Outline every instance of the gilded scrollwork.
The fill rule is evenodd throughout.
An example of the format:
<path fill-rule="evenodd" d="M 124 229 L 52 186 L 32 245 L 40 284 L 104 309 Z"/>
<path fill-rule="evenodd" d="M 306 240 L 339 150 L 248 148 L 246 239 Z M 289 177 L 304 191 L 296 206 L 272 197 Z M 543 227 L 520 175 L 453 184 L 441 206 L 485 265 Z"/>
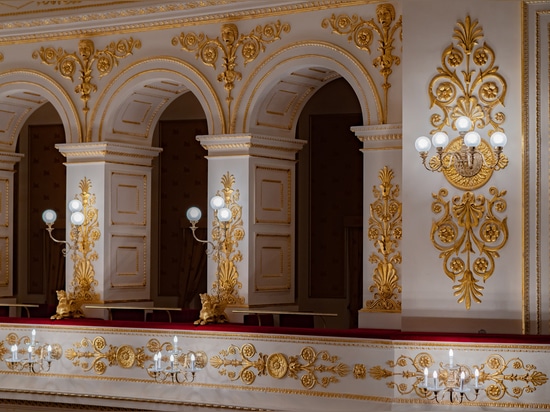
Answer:
<path fill-rule="evenodd" d="M 227 350 L 222 350 L 219 356 L 211 357 L 210 364 L 219 370 L 220 375 L 226 376 L 232 381 L 240 380 L 248 386 L 255 381 L 256 377 L 268 375 L 276 379 L 291 378 L 299 380 L 304 388 L 311 389 L 318 385 L 326 388 L 332 383 L 339 382 L 340 378 L 347 376 L 350 372 L 349 366 L 338 361 L 339 357 L 330 355 L 326 350 L 318 352 L 311 347 L 304 347 L 298 355 L 290 356 L 282 353 L 264 354 L 257 351 L 253 344 L 248 343 L 240 347 L 231 344 Z"/>
<path fill-rule="evenodd" d="M 239 280 L 239 274 L 235 263 L 242 261 L 243 257 L 241 252 L 238 248 L 239 242 L 243 240 L 245 235 L 242 218 L 242 206 L 238 204 L 240 196 L 239 190 L 234 190 L 235 177 L 228 172 L 220 178 L 224 189 L 216 193 L 224 198 L 226 207 L 230 209 L 232 214 L 232 219 L 228 223 L 221 222 L 217 219 L 213 219 L 212 238 L 214 243 L 220 242 L 220 254 L 215 253 L 211 256 L 217 264 L 216 280 L 212 287 L 215 296 L 219 296 L 220 300 L 228 305 L 244 304 L 244 298 L 239 295 L 239 291 L 242 287 L 242 283 Z"/>
<path fill-rule="evenodd" d="M 75 367 L 79 367 L 86 372 L 93 370 L 96 374 L 100 375 L 104 374 L 109 366 L 119 366 L 125 369 L 131 368 L 135 366 L 143 369 L 146 361 L 150 358 L 145 353 L 143 347 L 139 348 L 135 348 L 129 345 L 123 345 L 119 347 L 107 344 L 105 337 L 98 336 L 93 339 L 85 338 L 73 345 L 74 347 L 66 350 L 65 357 L 71 361 Z"/>
<path fill-rule="evenodd" d="M 402 16 L 397 20 L 394 6 L 389 3 L 379 4 L 376 10 L 376 15 L 378 23 L 373 18 L 366 20 L 356 15 L 351 16 L 343 14 L 337 16 L 333 14 L 330 19 L 325 19 L 321 22 L 323 28 L 331 27 L 334 34 L 347 35 L 350 42 L 354 42 L 357 48 L 371 53 L 371 46 L 376 33 L 378 36 L 378 46 L 377 50 L 381 53 L 373 60 L 373 67 L 378 68 L 384 80 L 382 87 L 384 94 L 384 106 L 382 123 L 386 123 L 388 116 L 388 91 L 391 86 L 389 82 L 389 78 L 392 73 L 392 66 L 400 64 L 400 57 L 393 54 L 395 37 L 398 30 L 402 33 Z"/>
<path fill-rule="evenodd" d="M 507 217 L 500 218 L 496 215 L 505 212 L 507 204 L 504 198 L 506 191 L 498 191 L 496 187 L 491 187 L 489 191 L 492 196 L 489 200 L 483 195 L 476 195 L 472 192 L 466 192 L 462 197 L 454 196 L 451 202 L 445 199 L 448 193 L 446 189 L 441 189 L 438 194 L 433 194 L 432 212 L 440 217 L 432 223 L 431 234 L 431 241 L 435 248 L 440 251 L 440 256 L 444 262 L 443 266 L 445 274 L 454 282 L 459 283 L 453 286 L 454 295 L 458 297 L 458 303 L 465 303 L 466 309 L 470 309 L 472 301 L 480 303 L 484 288 L 480 283 L 480 279 L 484 283 L 493 275 L 496 265 L 495 260 L 500 256 L 499 251 L 506 245 L 508 237 Z"/>
<path fill-rule="evenodd" d="M 376 265 L 372 278 L 374 283 L 369 288 L 369 292 L 374 292 L 373 299 L 367 301 L 364 310 L 372 312 L 401 312 L 401 302 L 398 297 L 401 291 L 396 265 L 401 264 L 401 253 L 396 249 L 402 236 L 402 204 L 398 201 L 399 191 L 399 186 L 392 183 L 394 173 L 386 165 L 379 173 L 381 184 L 373 187 L 373 193 L 376 200 L 370 205 L 370 211 L 368 235 L 369 240 L 373 241 L 378 253 L 372 253 L 369 258 L 370 262 Z"/>
<path fill-rule="evenodd" d="M 391 360 L 387 361 L 385 366 L 375 366 L 369 369 L 369 376 L 376 380 L 388 380 L 387 385 L 398 390 L 401 395 L 413 393 L 422 398 L 426 397 L 425 391 L 421 387 L 424 377 L 424 368 L 435 368 L 438 373 L 438 385 L 443 388 L 456 387 L 459 379 L 457 371 L 464 372 L 464 384 L 470 384 L 474 378 L 473 372 L 476 368 L 479 372 L 478 383 L 488 398 L 494 401 L 500 400 L 506 395 L 518 399 L 527 393 L 531 393 L 548 382 L 548 375 L 536 369 L 535 365 L 527 364 L 518 357 L 507 360 L 502 356 L 497 354 L 490 355 L 485 362 L 480 365 L 471 365 L 457 364 L 455 368 L 451 370 L 441 362 L 437 367 L 430 353 L 423 352 L 413 357 L 402 355 L 395 361 Z M 364 365 L 355 365 L 354 375 L 355 379 L 364 379 L 364 375 L 355 372 L 366 369 Z"/>
<path fill-rule="evenodd" d="M 222 64 L 223 70 L 218 76 L 218 81 L 223 82 L 227 95 L 227 101 L 229 113 L 231 109 L 232 93 L 236 81 L 241 81 L 242 73 L 236 70 L 237 64 L 237 52 L 240 48 L 245 65 L 255 60 L 260 53 L 264 51 L 267 44 L 272 43 L 280 39 L 283 32 L 288 33 L 291 26 L 277 21 L 263 26 L 258 26 L 248 34 L 240 34 L 237 26 L 232 23 L 224 24 L 221 29 L 221 37 L 211 38 L 202 33 L 198 34 L 192 32 L 188 33 L 182 33 L 172 39 L 172 46 L 180 45 L 183 50 L 196 53 L 196 57 L 206 65 L 216 69 L 220 50 L 222 54 Z"/>
<path fill-rule="evenodd" d="M 113 41 L 108 46 L 101 50 L 96 49 L 94 41 L 90 39 L 81 39 L 78 46 L 78 52 L 70 52 L 60 48 L 56 49 L 53 47 L 43 47 L 33 52 L 32 57 L 36 59 L 40 58 L 43 63 L 52 66 L 64 77 L 74 82 L 74 77 L 78 70 L 80 83 L 76 85 L 75 92 L 80 94 L 80 98 L 84 104 L 83 110 L 84 114 L 84 129 L 88 133 L 87 128 L 87 118 L 89 110 L 88 103 L 91 97 L 91 94 L 97 91 L 97 86 L 93 81 L 93 72 L 94 64 L 100 78 L 111 72 L 113 68 L 117 66 L 119 60 L 133 54 L 134 49 L 139 49 L 141 46 L 141 42 L 130 37 L 129 39 L 122 39 L 117 42 Z M 88 135 L 82 140 L 91 141 Z"/>

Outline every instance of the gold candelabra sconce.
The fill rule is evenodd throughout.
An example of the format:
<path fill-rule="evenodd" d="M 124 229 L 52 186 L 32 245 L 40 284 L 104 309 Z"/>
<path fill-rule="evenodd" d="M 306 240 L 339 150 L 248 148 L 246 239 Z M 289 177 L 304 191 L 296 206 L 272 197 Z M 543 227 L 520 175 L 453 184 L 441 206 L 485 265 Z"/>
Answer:
<path fill-rule="evenodd" d="M 422 383 L 418 385 L 420 395 L 441 404 L 448 395 L 448 401 L 452 404 L 460 404 L 465 401 L 472 402 L 477 399 L 480 391 L 484 388 L 479 382 L 480 373 L 478 368 L 474 367 L 473 375 L 470 367 L 454 363 L 454 356 L 453 349 L 449 349 L 449 364 L 440 363 L 439 372 L 435 369 L 431 376 L 428 368 L 424 367 L 424 379 Z"/>
<path fill-rule="evenodd" d="M 14 340 L 10 347 L 11 354 L 5 360 L 9 370 L 19 372 L 28 372 L 36 374 L 49 371 L 54 360 L 59 360 L 62 352 L 59 344 L 42 344 L 36 340 L 36 332 L 34 328 L 31 333 L 31 337 L 25 337 L 18 344 Z M 10 334 L 12 340 L 16 339 L 16 334 Z"/>
<path fill-rule="evenodd" d="M 236 179 L 228 172 L 221 178 L 224 189 L 211 198 L 210 203 L 214 216 L 212 224 L 211 240 L 199 239 L 196 235 L 197 224 L 203 214 L 198 207 L 192 207 L 187 210 L 186 215 L 191 224 L 190 228 L 196 241 L 206 245 L 206 252 L 216 263 L 215 281 L 212 288 L 214 295 L 201 294 L 202 309 L 199 319 L 194 324 L 221 323 L 228 321 L 224 311 L 227 305 L 243 304 L 245 299 L 239 296 L 238 291 L 242 286 L 237 268 L 236 263 L 242 261 L 242 253 L 237 249 L 239 243 L 244 237 L 244 232 L 242 220 L 242 207 L 237 202 L 239 198 L 239 191 L 232 189 Z"/>
<path fill-rule="evenodd" d="M 54 229 L 53 225 L 57 219 L 57 213 L 52 209 L 45 210 L 42 215 L 42 219 L 47 226 L 46 230 L 47 230 L 50 238 L 55 242 L 65 245 L 62 251 L 64 257 L 71 250 L 76 251 L 78 247 L 78 242 L 80 228 L 86 219 L 82 212 L 83 206 L 81 201 L 77 199 L 73 199 L 68 204 L 68 208 L 71 213 L 70 219 L 71 227 L 70 237 L 73 242 L 69 242 L 65 240 L 59 240 L 55 238 L 52 233 Z"/>
<path fill-rule="evenodd" d="M 506 167 L 508 160 L 506 155 L 502 153 L 508 137 L 502 132 L 498 131 L 492 133 L 490 140 L 493 152 L 478 132 L 472 129 L 472 121 L 466 116 L 460 116 L 455 120 L 454 127 L 459 133 L 460 137 L 453 140 L 449 143 L 449 137 L 445 132 L 439 131 L 434 134 L 431 140 L 425 136 L 418 137 L 415 142 L 415 148 L 419 153 L 423 164 L 426 169 L 433 172 L 444 172 L 451 183 L 460 188 L 469 187 L 479 187 L 485 183 L 490 175 L 486 171 L 497 171 Z M 433 143 L 437 153 L 427 161 L 429 151 Z M 481 174 L 483 168 L 486 173 Z"/>
<path fill-rule="evenodd" d="M 415 146 L 426 169 L 435 172 L 442 172 L 449 183 L 460 189 L 476 189 L 487 183 L 494 171 L 504 169 L 508 163 L 508 158 L 502 151 L 508 140 L 502 127 L 506 116 L 496 110 L 500 105 L 504 106 L 507 88 L 506 80 L 499 72 L 494 51 L 483 38 L 483 31 L 477 20 L 472 20 L 468 15 L 464 21 L 458 21 L 453 36 L 454 41 L 443 52 L 441 59 L 442 65 L 437 68 L 437 74 L 431 79 L 428 89 L 430 108 L 437 107 L 440 112 L 431 114 L 432 139 L 422 136 L 416 139 Z M 460 136 L 450 141 L 444 129 L 450 127 L 458 132 Z M 487 128 L 490 144 L 477 132 Z M 428 153 L 433 142 L 437 153 L 428 159 Z"/>
<path fill-rule="evenodd" d="M 207 357 L 204 352 L 196 352 L 190 351 L 186 353 L 178 346 L 178 338 L 174 335 L 173 344 L 167 346 L 167 350 L 163 352 L 161 347 L 153 357 L 153 365 L 148 368 L 148 373 L 158 382 L 162 382 L 169 381 L 173 383 L 189 383 L 194 381 L 196 373 L 202 369 L 206 365 Z"/>

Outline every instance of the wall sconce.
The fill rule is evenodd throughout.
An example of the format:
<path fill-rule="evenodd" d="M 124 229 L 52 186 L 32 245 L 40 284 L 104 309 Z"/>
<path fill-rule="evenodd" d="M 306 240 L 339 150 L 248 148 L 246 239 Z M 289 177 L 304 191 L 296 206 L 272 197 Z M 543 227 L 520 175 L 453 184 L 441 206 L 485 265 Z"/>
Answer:
<path fill-rule="evenodd" d="M 449 143 L 449 137 L 445 132 L 439 131 L 434 134 L 431 140 L 425 136 L 418 137 L 415 142 L 415 147 L 422 159 L 422 163 L 427 170 L 434 172 L 449 172 L 457 174 L 459 179 L 469 179 L 479 174 L 484 167 L 491 171 L 503 169 L 508 164 L 508 159 L 502 152 L 507 142 L 507 137 L 503 132 L 495 131 L 491 134 L 490 141 L 493 150 L 491 151 L 486 142 L 481 137 L 479 133 L 472 129 L 473 124 L 470 118 L 466 116 L 460 116 L 455 121 L 454 128 L 458 131 L 460 136 Z M 436 149 L 436 154 L 427 161 L 429 151 L 433 143 Z"/>
<path fill-rule="evenodd" d="M 448 393 L 450 403 L 459 404 L 466 400 L 471 402 L 476 400 L 482 387 L 479 383 L 479 370 L 475 367 L 473 377 L 469 367 L 454 363 L 454 354 L 452 349 L 449 350 L 449 364 L 440 364 L 439 374 L 434 370 L 430 378 L 428 368 L 424 368 L 424 380 L 422 384 L 418 385 L 423 396 L 429 399 L 434 400 L 438 403 L 442 402 Z M 474 396 L 469 397 L 472 388 Z"/>
<path fill-rule="evenodd" d="M 82 212 L 83 206 L 81 201 L 77 199 L 73 199 L 68 204 L 68 208 L 71 213 L 70 220 L 72 225 L 71 230 L 71 238 L 75 240 L 73 245 L 67 241 L 55 239 L 52 233 L 53 229 L 53 225 L 57 219 L 57 215 L 55 211 L 51 209 L 48 209 L 43 212 L 42 217 L 47 226 L 46 230 L 47 230 L 51 239 L 57 243 L 64 244 L 65 246 L 62 250 L 63 255 L 66 256 L 68 250 L 76 250 L 77 246 L 78 234 L 80 226 L 84 223 L 85 217 Z"/>
<path fill-rule="evenodd" d="M 232 213 L 230 209 L 226 207 L 224 199 L 220 196 L 215 195 L 210 199 L 210 206 L 214 211 L 215 218 L 220 224 L 214 226 L 215 233 L 213 233 L 213 239 L 216 243 L 206 240 L 199 239 L 196 235 L 197 224 L 203 214 L 198 207 L 191 207 L 187 210 L 186 215 L 191 224 L 190 228 L 193 234 L 194 239 L 199 242 L 208 245 L 209 247 L 206 252 L 209 256 L 215 252 L 219 254 L 225 240 L 226 242 L 228 225 L 232 217 Z"/>
<path fill-rule="evenodd" d="M 8 369 L 19 372 L 26 371 L 34 373 L 47 372 L 50 370 L 52 361 L 60 359 L 61 349 L 58 344 L 53 346 L 49 344 L 40 345 L 38 341 L 35 340 L 36 332 L 33 328 L 30 340 L 28 337 L 23 339 L 23 343 L 19 345 L 15 344 L 11 345 L 11 356 L 6 359 Z M 25 353 L 20 358 L 20 352 Z"/>
<path fill-rule="evenodd" d="M 160 349 L 153 357 L 154 362 L 152 367 L 148 369 L 149 373 L 153 376 L 156 381 L 161 382 L 169 380 L 173 383 L 194 382 L 196 372 L 204 367 L 206 363 L 206 354 L 202 352 L 196 353 L 192 351 L 185 353 L 178 347 L 178 337 L 174 336 L 173 344 L 170 350 L 166 351 L 164 355 Z"/>

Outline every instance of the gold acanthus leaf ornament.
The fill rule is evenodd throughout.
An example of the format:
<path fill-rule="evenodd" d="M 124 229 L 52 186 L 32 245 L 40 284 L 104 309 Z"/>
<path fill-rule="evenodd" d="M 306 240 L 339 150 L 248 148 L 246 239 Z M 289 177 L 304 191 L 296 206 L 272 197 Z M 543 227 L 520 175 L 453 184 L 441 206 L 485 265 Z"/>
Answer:
<path fill-rule="evenodd" d="M 344 363 L 338 362 L 338 356 L 332 356 L 326 351 L 318 352 L 311 347 L 304 347 L 298 356 L 291 356 L 280 353 L 267 354 L 259 353 L 253 345 L 249 343 L 239 347 L 231 344 L 227 350 L 222 350 L 219 355 L 211 358 L 210 365 L 219 370 L 220 375 L 226 376 L 232 381 L 240 380 L 249 386 L 255 381 L 256 377 L 268 375 L 276 379 L 290 378 L 298 379 L 304 388 L 311 389 L 318 385 L 326 388 L 332 383 L 339 382 L 339 378 L 347 376 L 350 372 L 350 367 Z"/>
<path fill-rule="evenodd" d="M 379 37 L 377 50 L 381 53 L 373 61 L 373 66 L 379 69 L 380 73 L 384 79 L 382 86 L 384 93 L 384 104 L 381 123 L 386 123 L 388 116 L 388 92 L 390 87 L 389 78 L 392 73 L 392 66 L 400 64 L 400 57 L 393 54 L 395 36 L 398 29 L 402 34 L 402 16 L 397 20 L 394 6 L 388 2 L 377 6 L 376 13 L 378 24 L 373 19 L 365 20 L 355 15 L 350 17 L 344 13 L 338 16 L 333 14 L 330 19 L 325 19 L 321 22 L 323 28 L 331 27 L 333 33 L 344 35 L 348 35 L 348 40 L 354 42 L 357 47 L 370 53 L 370 51 L 375 32 Z"/>
<path fill-rule="evenodd" d="M 87 126 L 87 118 L 89 110 L 88 103 L 92 93 L 97 91 L 97 86 L 93 81 L 93 72 L 94 64 L 100 78 L 110 73 L 114 67 L 118 65 L 118 60 L 133 54 L 133 50 L 141 48 L 141 42 L 130 37 L 129 39 L 122 39 L 117 42 L 113 41 L 101 50 L 96 49 L 94 41 L 90 39 L 83 39 L 79 41 L 78 52 L 70 52 L 60 48 L 56 49 L 53 47 L 43 47 L 33 52 L 32 57 L 36 59 L 40 58 L 43 63 L 52 66 L 64 77 L 74 82 L 74 77 L 78 70 L 80 83 L 75 88 L 75 92 L 80 94 L 80 97 L 84 104 L 83 110 L 84 114 L 84 129 L 87 133 L 83 141 L 90 141 L 90 138 Z"/>
<path fill-rule="evenodd" d="M 398 243 L 402 236 L 402 204 L 398 201 L 399 191 L 399 186 L 392 183 L 394 173 L 386 165 L 379 173 L 381 184 L 373 187 L 373 193 L 376 200 L 370 205 L 370 211 L 368 235 L 369 240 L 373 241 L 378 253 L 372 253 L 369 259 L 370 263 L 376 264 L 372 278 L 374 283 L 369 287 L 369 291 L 374 292 L 373 299 L 366 302 L 364 311 L 375 312 L 401 312 L 401 302 L 398 297 L 401 291 L 396 265 L 400 264 L 402 259 L 400 253 L 397 249 Z"/>
<path fill-rule="evenodd" d="M 280 40 L 282 32 L 290 32 L 290 25 L 277 21 L 263 26 L 258 26 L 248 34 L 241 34 L 236 24 L 228 23 L 221 26 L 221 37 L 211 38 L 203 34 L 189 33 L 182 33 L 172 39 L 172 46 L 180 45 L 183 50 L 196 53 L 197 57 L 206 65 L 216 69 L 219 53 L 222 52 L 222 64 L 223 70 L 218 76 L 218 81 L 223 82 L 227 95 L 226 101 L 228 105 L 229 117 L 231 116 L 232 91 L 235 86 L 235 82 L 241 80 L 243 74 L 236 70 L 237 65 L 237 52 L 239 48 L 245 65 L 255 60 L 260 53 L 265 51 L 265 45 Z"/>
<path fill-rule="evenodd" d="M 463 22 L 459 21 L 453 35 L 456 44 L 449 45 L 444 51 L 442 57 L 442 66 L 437 69 L 438 73 L 431 81 L 428 88 L 431 105 L 439 107 L 443 116 L 436 114 L 432 115 L 431 122 L 435 129 L 431 132 L 441 131 L 445 126 L 451 126 L 458 117 L 467 115 L 478 130 L 490 125 L 489 137 L 494 131 L 503 131 L 501 126 L 505 119 L 503 112 L 492 113 L 498 105 L 504 105 L 506 93 L 506 82 L 503 76 L 498 72 L 499 67 L 495 65 L 495 54 L 493 50 L 486 42 L 482 42 L 483 31 L 476 20 L 472 21 L 468 15 Z"/>
<path fill-rule="evenodd" d="M 84 338 L 65 351 L 65 357 L 72 362 L 74 366 L 81 367 L 84 372 L 92 370 L 98 375 L 104 374 L 109 366 L 117 366 L 126 369 L 136 366 L 143 369 L 145 363 L 150 357 L 146 356 L 143 347 L 135 348 L 129 345 L 123 345 L 119 346 L 107 345 L 107 341 L 104 337 L 98 336 L 93 339 Z"/>
<path fill-rule="evenodd" d="M 539 371 L 535 365 L 526 363 L 518 357 L 507 360 L 499 354 L 491 354 L 485 362 L 479 365 L 470 365 L 458 364 L 451 371 L 441 363 L 437 367 L 431 354 L 422 352 L 413 357 L 402 355 L 395 360 L 386 361 L 386 366 L 377 365 L 370 368 L 368 372 L 369 376 L 376 380 L 392 380 L 386 383 L 391 388 L 395 388 L 402 395 L 413 393 L 422 398 L 426 398 L 426 392 L 420 387 L 423 383 L 424 377 L 424 368 L 432 369 L 436 368 L 438 372 L 439 387 L 444 388 L 456 387 L 459 382 L 458 370 L 464 373 L 463 381 L 465 385 L 471 384 L 475 375 L 474 370 L 478 369 L 479 373 L 478 382 L 488 398 L 494 401 L 498 401 L 506 395 L 518 399 L 524 395 L 534 392 L 539 387 L 548 383 L 548 374 Z M 365 365 L 357 364 L 354 370 L 354 378 L 359 379 L 364 379 Z"/>
<path fill-rule="evenodd" d="M 486 199 L 484 195 L 476 195 L 472 192 L 466 192 L 462 197 L 454 196 L 451 203 L 445 199 L 448 193 L 446 189 L 441 189 L 438 194 L 433 194 L 432 212 L 440 217 L 432 223 L 431 234 L 431 241 L 435 248 L 440 251 L 440 257 L 444 260 L 443 268 L 446 275 L 454 282 L 459 282 L 453 286 L 455 296 L 458 296 L 458 303 L 465 303 L 466 309 L 470 309 L 472 302 L 481 303 L 482 292 L 484 287 L 479 283 L 480 279 L 484 283 L 493 275 L 496 264 L 495 260 L 500 256 L 499 252 L 507 243 L 508 236 L 507 217 L 500 218 L 495 214 L 505 212 L 507 204 L 504 198 L 506 191 L 498 191 L 494 186 L 489 189 L 492 199 Z"/>

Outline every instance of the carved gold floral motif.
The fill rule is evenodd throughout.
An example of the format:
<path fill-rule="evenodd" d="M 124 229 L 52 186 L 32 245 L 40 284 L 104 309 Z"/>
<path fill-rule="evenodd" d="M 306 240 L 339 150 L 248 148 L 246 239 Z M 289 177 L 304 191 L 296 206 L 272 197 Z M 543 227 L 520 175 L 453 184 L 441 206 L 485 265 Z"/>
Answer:
<path fill-rule="evenodd" d="M 457 364 L 458 370 L 465 373 L 464 384 L 470 384 L 474 376 L 473 370 L 479 369 L 479 383 L 488 398 L 494 401 L 499 400 L 506 395 L 518 399 L 527 393 L 532 393 L 539 387 L 546 384 L 548 380 L 547 374 L 537 370 L 535 365 L 527 364 L 518 357 L 506 361 L 501 355 L 493 354 L 487 358 L 486 362 L 479 365 L 467 365 Z M 433 369 L 434 363 L 432 356 L 428 353 L 422 352 L 413 358 L 402 355 L 396 361 L 390 360 L 386 362 L 387 367 L 375 366 L 369 369 L 369 377 L 378 380 L 394 379 L 386 383 L 389 387 L 397 389 L 400 394 L 416 393 L 419 397 L 426 398 L 425 391 L 418 386 L 423 383 L 424 375 L 424 368 Z M 458 378 L 457 373 L 450 373 L 441 362 L 438 372 L 439 386 L 444 387 L 456 387 Z M 354 377 L 363 379 L 364 376 L 354 373 Z M 364 368 L 364 365 L 356 365 L 356 369 Z"/>
<path fill-rule="evenodd" d="M 391 86 L 388 80 L 392 72 L 392 66 L 400 64 L 400 58 L 393 54 L 394 47 L 395 33 L 402 28 L 402 16 L 396 21 L 395 9 L 392 4 L 386 3 L 378 5 L 376 12 L 378 24 L 373 19 L 365 20 L 355 15 L 351 17 L 345 14 L 337 16 L 333 14 L 330 19 L 325 19 L 321 22 L 323 28 L 331 27 L 333 33 L 344 35 L 348 35 L 348 41 L 353 41 L 359 49 L 371 52 L 371 45 L 374 37 L 374 33 L 378 34 L 378 50 L 381 54 L 373 60 L 373 66 L 379 69 L 380 73 L 384 79 L 382 86 L 384 93 L 384 105 L 382 119 L 382 123 L 386 123 L 388 116 L 388 91 Z"/>
<path fill-rule="evenodd" d="M 201 59 L 203 63 L 216 69 L 219 50 L 223 54 L 222 59 L 223 72 L 218 75 L 218 81 L 223 82 L 227 95 L 226 101 L 228 105 L 229 117 L 231 113 L 232 91 L 236 82 L 242 79 L 242 73 L 235 70 L 237 66 L 237 52 L 240 48 L 245 65 L 256 59 L 260 52 L 264 51 L 266 45 L 280 39 L 281 33 L 290 31 L 290 25 L 278 21 L 264 26 L 258 26 L 248 34 L 240 34 L 237 25 L 230 23 L 224 24 L 221 29 L 221 37 L 211 38 L 203 34 L 189 33 L 183 33 L 172 39 L 172 46 L 181 45 L 183 50 L 196 53 L 196 57 Z"/>
<path fill-rule="evenodd" d="M 373 240 L 379 254 L 372 253 L 369 259 L 371 263 L 377 265 L 372 278 L 374 282 L 369 288 L 370 293 L 375 291 L 373 300 L 367 300 L 365 310 L 372 312 L 401 312 L 401 302 L 398 297 L 401 290 L 399 283 L 399 277 L 395 266 L 401 263 L 401 254 L 396 248 L 402 235 L 401 217 L 402 205 L 398 199 L 400 186 L 391 184 L 395 173 L 385 166 L 378 174 L 382 184 L 373 187 L 373 194 L 376 199 L 370 206 L 370 211 L 368 235 L 369 240 Z"/>
<path fill-rule="evenodd" d="M 211 256 L 217 265 L 216 281 L 213 283 L 212 288 L 215 295 L 219 296 L 220 300 L 228 305 L 244 304 L 244 298 L 240 296 L 238 290 L 242 288 L 242 284 L 239 280 L 239 275 L 235 263 L 242 261 L 242 253 L 237 249 L 240 241 L 244 239 L 244 231 L 242 219 L 242 206 L 237 203 L 239 199 L 240 194 L 238 190 L 233 189 L 235 182 L 235 177 L 228 172 L 221 178 L 223 189 L 216 194 L 224 198 L 226 207 L 230 209 L 232 213 L 232 219 L 228 223 L 221 222 L 217 219 L 214 219 L 211 235 L 214 243 L 221 242 L 221 249 L 219 254 L 215 253 Z"/>
<path fill-rule="evenodd" d="M 506 191 L 499 192 L 495 187 L 491 187 L 489 191 L 493 198 L 487 200 L 485 196 L 467 192 L 462 196 L 453 196 L 452 203 L 444 199 L 448 193 L 446 189 L 441 189 L 438 194 L 433 194 L 432 212 L 441 216 L 433 222 L 431 230 L 431 241 L 435 248 L 441 252 L 439 256 L 444 260 L 443 266 L 445 274 L 454 282 L 458 281 L 457 285 L 453 286 L 455 296 L 458 296 L 458 303 L 465 303 L 466 309 L 470 309 L 472 301 L 481 303 L 482 292 L 484 288 L 478 281 L 482 280 L 484 284 L 492 275 L 495 269 L 495 259 L 499 257 L 499 252 L 507 243 L 508 235 L 507 218 L 498 218 L 495 213 L 502 213 L 506 210 L 507 204 L 504 198 Z"/>
<path fill-rule="evenodd" d="M 241 347 L 232 345 L 226 350 L 222 350 L 219 356 L 212 357 L 210 361 L 211 366 L 218 368 L 221 376 L 227 376 L 232 381 L 240 380 L 244 383 L 250 385 L 255 381 L 256 377 L 268 375 L 277 379 L 282 379 L 288 377 L 299 380 L 304 388 L 311 389 L 318 385 L 326 387 L 333 383 L 339 382 L 339 378 L 346 376 L 351 372 L 349 366 L 338 362 L 338 356 L 332 356 L 326 351 L 316 352 L 312 347 L 304 347 L 299 356 L 288 356 L 282 353 L 266 354 L 258 353 L 253 344 L 245 344 Z M 235 372 L 231 368 L 237 369 Z"/>
<path fill-rule="evenodd" d="M 81 367 L 83 371 L 87 372 L 93 370 L 96 374 L 101 375 L 105 373 L 108 366 L 119 366 L 126 369 L 135 367 L 144 368 L 144 362 L 150 358 L 144 352 L 144 348 L 134 348 L 129 345 L 123 345 L 119 347 L 108 345 L 105 338 L 98 336 L 91 340 L 85 337 L 81 341 L 74 344 L 74 348 L 67 349 L 65 353 L 66 358 L 73 362 L 74 366 Z"/>
<path fill-rule="evenodd" d="M 478 130 L 490 127 L 487 135 L 491 136 L 496 131 L 504 132 L 502 125 L 505 120 L 505 115 L 501 112 L 493 113 L 498 106 L 504 106 L 507 88 L 506 80 L 499 72 L 499 67 L 495 65 L 495 54 L 493 50 L 483 39 L 483 31 L 476 20 L 472 21 L 468 15 L 464 22 L 459 21 L 453 35 L 456 44 L 449 45 L 444 51 L 441 58 L 442 66 L 437 68 L 437 73 L 430 82 L 428 89 L 430 100 L 430 107 L 437 106 L 441 112 L 432 114 L 431 123 L 434 128 L 431 133 L 441 131 L 446 127 L 455 127 L 455 120 L 461 116 L 467 116 Z M 478 176 L 474 176 L 470 179 L 456 174 L 445 174 L 448 181 L 456 187 L 473 189 L 480 187 L 488 181 L 493 171 L 485 166 L 483 173 L 483 180 Z M 506 167 L 509 158 L 502 154 L 497 167 L 502 168 Z"/>
<path fill-rule="evenodd" d="M 96 69 L 99 73 L 100 78 L 110 73 L 114 67 L 118 65 L 118 60 L 133 54 L 133 50 L 141 48 L 141 42 L 130 37 L 129 39 L 124 39 L 117 42 L 112 42 L 102 50 L 97 50 L 93 40 L 89 39 L 83 39 L 79 41 L 78 52 L 69 52 L 60 48 L 56 49 L 52 47 L 42 47 L 38 50 L 33 52 L 32 57 L 41 59 L 43 63 L 55 66 L 55 70 L 59 72 L 62 76 L 74 82 L 74 77 L 77 71 L 80 73 L 79 78 L 80 82 L 75 88 L 75 92 L 80 94 L 80 97 L 84 104 L 83 110 L 84 114 L 84 129 L 87 133 L 82 141 L 90 141 L 90 138 L 87 126 L 87 118 L 89 110 L 88 103 L 92 93 L 97 91 L 97 85 L 92 82 L 93 77 L 92 72 L 94 64 Z"/>

